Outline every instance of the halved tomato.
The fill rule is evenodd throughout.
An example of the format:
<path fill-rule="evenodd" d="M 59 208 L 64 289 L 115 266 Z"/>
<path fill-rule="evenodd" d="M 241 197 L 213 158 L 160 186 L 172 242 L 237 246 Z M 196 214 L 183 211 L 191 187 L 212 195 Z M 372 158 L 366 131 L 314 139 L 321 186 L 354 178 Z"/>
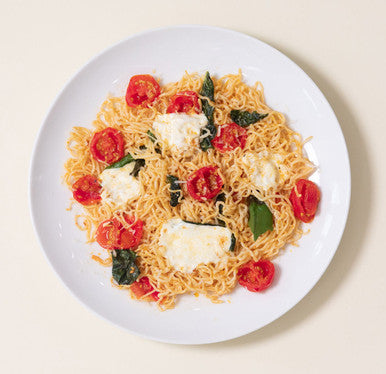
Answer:
<path fill-rule="evenodd" d="M 193 91 L 181 91 L 171 97 L 168 108 L 167 109 L 167 113 L 188 113 L 193 111 L 199 114 L 200 110 L 200 107 L 197 93 Z"/>
<path fill-rule="evenodd" d="M 160 87 L 157 81 L 150 75 L 136 75 L 131 78 L 126 92 L 126 101 L 127 105 L 131 107 L 135 107 L 140 106 L 145 107 L 152 103 L 160 94 Z"/>
<path fill-rule="evenodd" d="M 240 126 L 235 123 L 231 123 L 223 125 L 218 127 L 216 137 L 212 140 L 212 144 L 219 152 L 223 153 L 231 151 L 238 147 L 242 149 L 245 147 L 247 138 L 247 130 Z"/>
<path fill-rule="evenodd" d="M 102 247 L 110 250 L 115 249 L 131 249 L 137 246 L 142 238 L 143 228 L 143 221 L 139 220 L 135 221 L 135 219 L 129 215 L 125 215 L 124 218 L 129 227 L 126 227 L 115 217 L 104 221 L 99 225 L 96 234 L 96 240 Z"/>
<path fill-rule="evenodd" d="M 120 131 L 110 127 L 108 127 L 103 130 L 95 133 L 90 143 L 90 150 L 92 155 L 96 160 L 108 163 L 109 164 L 113 163 L 123 157 L 124 153 L 124 138 Z"/>
<path fill-rule="evenodd" d="M 141 278 L 135 282 L 130 286 L 130 289 L 133 293 L 136 298 L 139 299 L 144 296 L 144 295 L 149 294 L 148 297 L 153 300 L 151 301 L 155 301 L 159 300 L 159 292 L 155 291 L 154 289 L 150 282 L 149 278 L 145 276 Z M 150 293 L 153 289 L 154 291 Z"/>
<path fill-rule="evenodd" d="M 314 219 L 320 199 L 320 193 L 319 189 L 316 184 L 311 181 L 303 179 L 300 179 L 292 190 L 290 196 L 290 200 L 292 204 L 294 212 L 295 217 L 306 223 L 310 222 Z"/>
<path fill-rule="evenodd" d="M 224 183 L 221 177 L 218 172 L 218 166 L 211 166 L 213 165 L 201 168 L 188 177 L 187 182 L 187 188 L 190 195 L 195 199 L 202 202 L 215 197 L 220 191 Z"/>
<path fill-rule="evenodd" d="M 274 278 L 275 270 L 273 263 L 267 260 L 261 260 L 256 262 L 254 261 L 250 261 L 244 265 L 238 270 L 239 284 L 247 289 L 252 292 L 259 292 L 264 290 L 268 288 L 272 283 Z"/>
<path fill-rule="evenodd" d="M 74 199 L 83 205 L 92 205 L 98 203 L 101 199 L 101 187 L 96 177 L 92 175 L 85 175 L 77 180 L 72 186 L 73 194 Z"/>

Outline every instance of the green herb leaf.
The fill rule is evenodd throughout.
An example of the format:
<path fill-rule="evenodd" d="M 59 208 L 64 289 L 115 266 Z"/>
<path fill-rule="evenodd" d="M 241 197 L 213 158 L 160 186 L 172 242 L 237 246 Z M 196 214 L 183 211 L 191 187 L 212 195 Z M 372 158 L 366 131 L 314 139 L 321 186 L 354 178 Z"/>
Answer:
<path fill-rule="evenodd" d="M 216 198 L 215 203 L 216 205 L 219 201 L 218 208 L 219 206 L 219 214 L 222 215 L 223 213 L 223 209 L 225 202 L 226 198 L 225 193 L 220 193 Z M 226 225 L 226 223 L 222 220 L 218 218 L 217 217 L 217 221 L 219 225 L 225 227 Z"/>
<path fill-rule="evenodd" d="M 217 130 L 216 126 L 212 123 L 214 122 L 209 121 L 207 125 L 203 128 L 201 129 L 200 136 L 207 134 L 209 131 L 209 135 L 205 137 L 200 139 L 200 147 L 203 151 L 207 151 L 209 148 L 213 148 L 213 146 L 211 142 L 214 138 L 216 136 Z"/>
<path fill-rule="evenodd" d="M 176 183 L 178 180 L 178 178 L 172 175 L 168 175 L 167 178 L 167 182 L 171 183 L 170 184 L 170 205 L 173 207 L 177 206 L 179 202 L 179 199 L 181 195 L 181 186 L 177 183 Z"/>
<path fill-rule="evenodd" d="M 120 168 L 131 162 L 135 161 L 135 159 L 129 154 L 127 154 L 127 155 L 123 157 L 119 160 L 112 164 L 106 167 L 106 169 L 119 168 Z"/>
<path fill-rule="evenodd" d="M 267 205 L 253 196 L 250 196 L 248 200 L 249 206 L 249 219 L 248 224 L 254 236 L 254 240 L 256 241 L 258 237 L 267 231 L 273 230 L 273 216 Z"/>
<path fill-rule="evenodd" d="M 153 134 L 150 129 L 149 131 L 148 129 L 147 134 L 150 140 L 154 143 L 158 140 L 157 139 L 155 135 L 154 136 L 154 132 Z"/>
<path fill-rule="evenodd" d="M 202 86 L 200 93 L 200 95 L 208 97 L 211 101 L 214 101 L 214 85 L 209 73 L 210 72 L 206 72 L 206 73 Z"/>
<path fill-rule="evenodd" d="M 116 256 L 112 253 L 113 266 L 112 267 L 112 275 L 115 281 L 120 285 L 130 285 L 135 282 L 140 274 L 140 272 L 135 262 L 136 256 L 135 252 L 130 250 L 116 250 Z"/>
<path fill-rule="evenodd" d="M 214 107 L 210 105 L 208 100 L 204 99 L 201 99 L 202 106 L 202 110 L 205 115 L 207 118 L 209 123 L 213 123 L 214 121 Z"/>
<path fill-rule="evenodd" d="M 238 110 L 231 110 L 230 116 L 231 116 L 232 121 L 242 127 L 246 127 L 259 121 L 263 119 L 268 116 L 268 113 L 263 114 L 259 114 L 259 113 L 255 111 L 251 112 Z"/>
<path fill-rule="evenodd" d="M 140 170 L 146 163 L 144 159 L 136 159 L 135 161 L 135 165 L 132 172 L 130 173 L 135 177 L 137 177 Z"/>
<path fill-rule="evenodd" d="M 150 140 L 154 143 L 157 141 L 157 137 L 150 131 L 152 130 L 148 130 L 147 133 L 148 136 Z M 161 152 L 161 150 L 159 146 L 156 146 L 155 149 L 156 153 L 160 154 Z"/>
<path fill-rule="evenodd" d="M 231 244 L 229 250 L 230 251 L 232 251 L 233 252 L 235 248 L 236 242 L 236 238 L 234 234 L 232 232 L 231 240 Z"/>
<path fill-rule="evenodd" d="M 209 101 L 205 99 L 201 99 L 202 106 L 202 110 L 208 120 L 208 124 L 201 130 L 200 136 L 207 134 L 209 132 L 210 135 L 200 139 L 200 146 L 203 151 L 207 151 L 209 148 L 213 148 L 211 141 L 216 136 L 217 130 L 216 126 L 214 124 L 214 106 L 210 105 Z M 200 93 L 201 95 L 207 97 L 212 101 L 214 101 L 214 87 L 213 82 L 208 71 L 206 73 Z"/>

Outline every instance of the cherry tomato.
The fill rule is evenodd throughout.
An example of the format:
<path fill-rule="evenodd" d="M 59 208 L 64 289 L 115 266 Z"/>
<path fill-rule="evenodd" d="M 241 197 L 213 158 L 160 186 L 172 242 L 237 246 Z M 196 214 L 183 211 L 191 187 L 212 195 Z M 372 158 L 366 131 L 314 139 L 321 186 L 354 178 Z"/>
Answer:
<path fill-rule="evenodd" d="M 130 80 L 126 93 L 126 102 L 129 107 L 135 107 L 140 106 L 145 107 L 152 103 L 160 94 L 160 87 L 156 80 L 150 75 L 134 75 Z"/>
<path fill-rule="evenodd" d="M 198 170 L 188 177 L 187 182 L 187 188 L 190 195 L 195 199 L 202 202 L 215 197 L 220 191 L 223 185 L 223 181 L 221 177 L 218 172 L 218 166 L 207 166 Z"/>
<path fill-rule="evenodd" d="M 290 198 L 293 208 L 295 217 L 306 223 L 311 222 L 314 218 L 320 199 L 320 192 L 318 188 L 312 181 L 302 179 L 297 182 L 295 187 L 291 190 Z"/>
<path fill-rule="evenodd" d="M 145 276 L 141 278 L 130 286 L 130 289 L 133 293 L 136 298 L 139 299 L 153 290 L 154 290 L 154 292 L 148 295 L 153 301 L 155 301 L 159 300 L 159 292 L 155 291 L 153 287 L 150 283 L 149 278 Z"/>
<path fill-rule="evenodd" d="M 265 260 L 261 260 L 257 262 L 250 261 L 244 265 L 238 270 L 239 284 L 247 289 L 252 292 L 259 292 L 264 290 L 268 288 L 272 283 L 274 276 L 275 272 L 275 268 L 272 262 Z"/>
<path fill-rule="evenodd" d="M 134 218 L 127 215 L 125 215 L 125 221 L 131 226 L 127 228 L 116 218 L 109 219 L 102 222 L 98 227 L 96 234 L 96 239 L 100 246 L 109 250 L 116 249 L 130 249 L 137 246 L 142 238 L 143 228 L 143 223 L 140 219 L 134 222 Z"/>
<path fill-rule="evenodd" d="M 99 183 L 96 177 L 92 175 L 85 175 L 76 181 L 72 186 L 73 194 L 74 199 L 83 205 L 90 205 L 98 203 L 101 199 L 100 193 L 102 188 Z"/>
<path fill-rule="evenodd" d="M 120 131 L 110 127 L 108 127 L 103 130 L 95 133 L 91 141 L 90 146 L 91 153 L 94 158 L 99 161 L 105 162 L 109 164 L 113 163 L 123 157 L 124 153 L 124 138 Z"/>
<path fill-rule="evenodd" d="M 247 137 L 247 130 L 240 126 L 235 123 L 230 123 L 218 127 L 216 137 L 212 140 L 212 144 L 219 152 L 223 153 L 231 151 L 238 147 L 242 149 L 244 148 L 246 143 Z"/>
<path fill-rule="evenodd" d="M 194 110 L 196 113 L 200 113 L 200 107 L 197 93 L 193 91 L 183 91 L 179 92 L 172 97 L 171 98 L 167 109 L 167 113 L 188 113 Z"/>

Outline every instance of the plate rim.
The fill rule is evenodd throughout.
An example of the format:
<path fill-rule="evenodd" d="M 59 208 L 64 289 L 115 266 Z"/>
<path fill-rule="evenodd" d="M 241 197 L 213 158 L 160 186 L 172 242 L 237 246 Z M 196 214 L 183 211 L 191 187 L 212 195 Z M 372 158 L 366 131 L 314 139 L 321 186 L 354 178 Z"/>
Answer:
<path fill-rule="evenodd" d="M 211 344 L 234 339 L 247 335 L 268 325 L 283 316 L 293 308 L 303 299 L 307 296 L 320 280 L 325 273 L 340 245 L 346 226 L 351 203 L 351 187 L 352 181 L 350 160 L 345 137 L 337 117 L 332 107 L 323 92 L 303 69 L 281 51 L 256 37 L 229 28 L 207 25 L 189 24 L 176 25 L 152 28 L 132 34 L 105 48 L 89 59 L 69 77 L 54 98 L 44 116 L 34 141 L 28 176 L 28 197 L 30 217 L 35 235 L 38 240 L 39 247 L 49 265 L 57 277 L 71 295 L 79 302 L 95 315 L 126 332 L 129 332 L 137 336 L 159 342 L 176 344 L 191 345 Z M 33 198 L 33 173 L 37 159 L 37 150 L 44 130 L 48 125 L 48 118 L 53 109 L 59 101 L 63 93 L 76 77 L 91 64 L 105 54 L 132 39 L 149 34 L 176 29 L 187 29 L 185 28 L 225 32 L 239 37 L 247 39 L 255 43 L 260 44 L 277 54 L 298 71 L 319 94 L 321 99 L 329 110 L 337 125 L 336 129 L 340 132 L 344 146 L 341 150 L 344 154 L 347 164 L 347 180 L 345 181 L 347 192 L 344 203 L 345 209 L 341 217 L 343 223 L 336 237 L 336 243 L 335 247 L 327 258 L 325 265 L 321 269 L 320 273 L 311 283 L 310 287 L 299 297 L 293 300 L 290 305 L 278 313 L 274 313 L 272 318 L 262 326 L 258 327 L 252 327 L 251 329 L 235 334 L 227 338 L 213 339 L 207 339 L 202 342 L 193 342 L 187 339 L 177 341 L 173 338 L 161 337 L 145 333 L 140 333 L 124 326 L 119 323 L 108 318 L 87 304 L 71 289 L 65 280 L 61 277 L 51 261 L 43 245 L 42 239 L 39 233 L 35 216 Z"/>

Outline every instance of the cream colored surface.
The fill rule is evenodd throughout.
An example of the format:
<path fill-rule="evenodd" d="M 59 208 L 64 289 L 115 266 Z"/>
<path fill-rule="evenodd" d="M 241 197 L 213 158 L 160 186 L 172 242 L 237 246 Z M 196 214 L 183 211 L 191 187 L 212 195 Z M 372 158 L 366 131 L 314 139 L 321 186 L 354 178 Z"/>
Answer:
<path fill-rule="evenodd" d="M 386 125 L 385 121 L 386 37 L 386 3 L 382 1 L 280 1 L 224 0 L 200 2 L 184 1 L 5 1 L 1 2 L 0 23 L 1 58 L 0 67 L 1 185 L 0 247 L 3 252 L 0 263 L 0 290 L 2 297 L 0 312 L 0 373 L 114 373 L 122 372 L 153 373 L 217 373 L 254 372 L 285 373 L 386 372 L 385 347 L 386 325 L 386 280 L 385 271 L 386 251 L 384 232 L 386 197 L 385 149 Z M 34 140 L 44 116 L 55 96 L 71 76 L 90 58 L 103 49 L 135 32 L 176 23 L 181 24 L 211 24 L 241 31 L 259 38 L 285 53 L 305 70 L 325 94 L 340 121 L 349 149 L 352 167 L 352 205 L 346 230 L 336 256 L 318 284 L 301 302 L 283 317 L 255 333 L 232 341 L 206 346 L 176 346 L 147 341 L 116 328 L 88 311 L 70 295 L 52 271 L 40 250 L 30 222 L 27 192 L 29 164 Z"/>

